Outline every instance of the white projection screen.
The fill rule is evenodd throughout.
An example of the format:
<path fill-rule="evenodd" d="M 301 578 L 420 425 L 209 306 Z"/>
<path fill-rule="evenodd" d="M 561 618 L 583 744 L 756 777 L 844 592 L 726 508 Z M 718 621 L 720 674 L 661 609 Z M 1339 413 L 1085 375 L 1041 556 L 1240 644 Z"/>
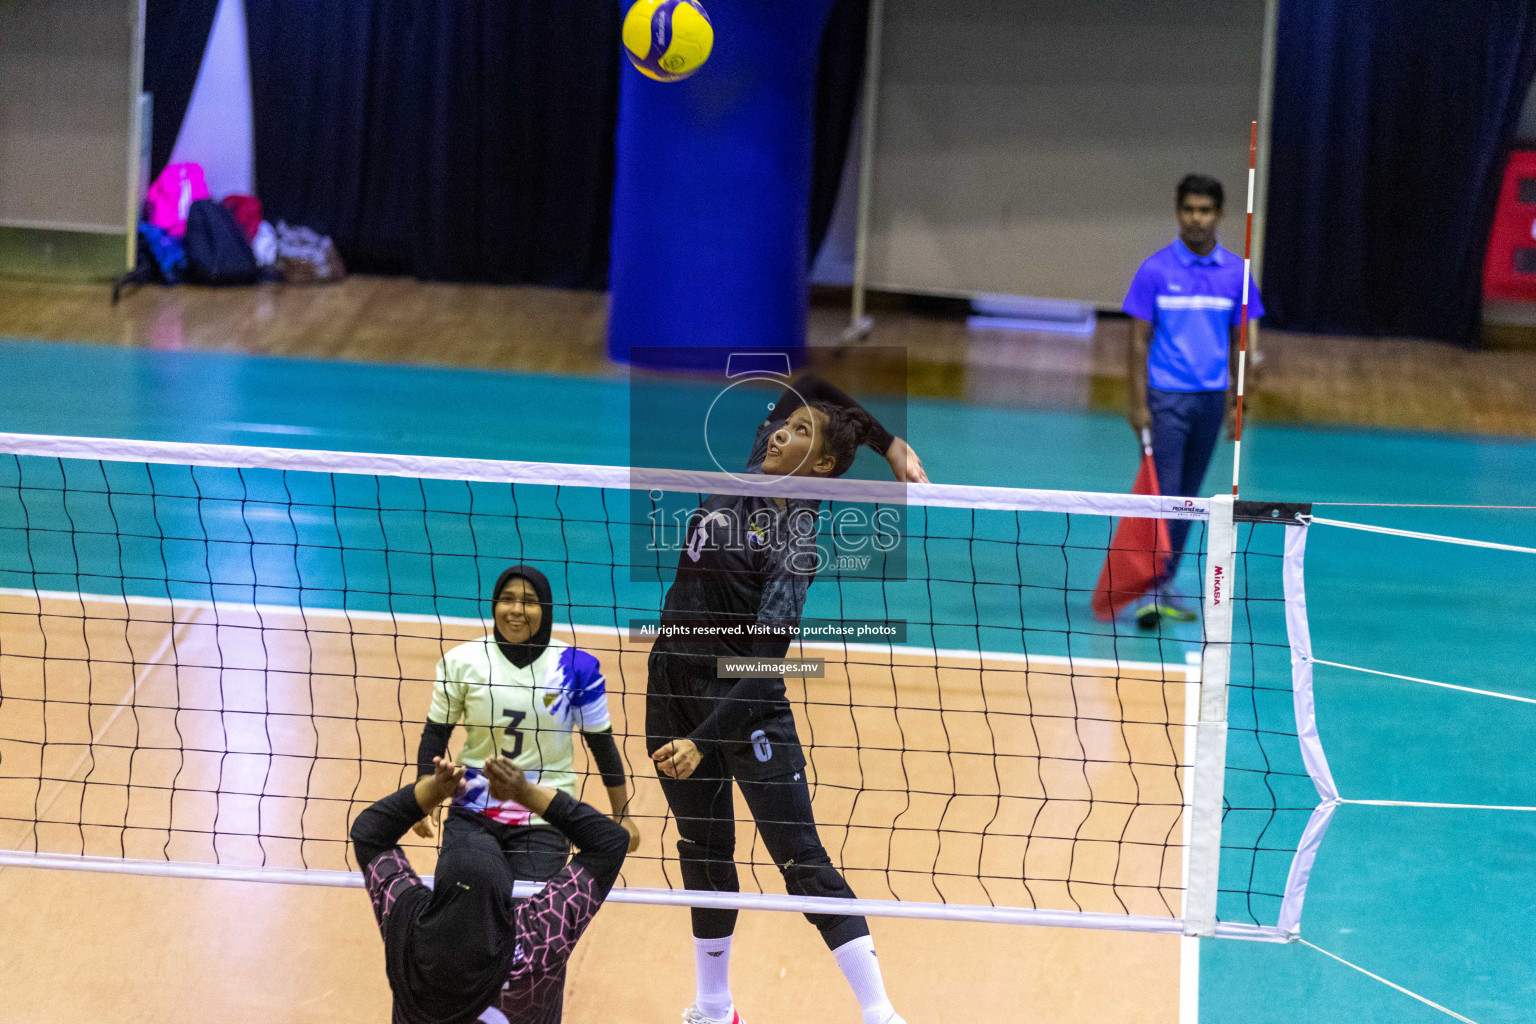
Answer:
<path fill-rule="evenodd" d="M 1266 0 L 952 0 L 885 0 L 871 213 L 867 250 L 869 286 L 894 291 L 962 295 L 999 293 L 1082 300 L 1115 309 L 1139 261 L 1173 237 L 1174 184 L 1187 172 L 1212 173 L 1228 191 L 1223 243 L 1240 252 L 1250 122 L 1259 117 L 1265 73 Z"/>

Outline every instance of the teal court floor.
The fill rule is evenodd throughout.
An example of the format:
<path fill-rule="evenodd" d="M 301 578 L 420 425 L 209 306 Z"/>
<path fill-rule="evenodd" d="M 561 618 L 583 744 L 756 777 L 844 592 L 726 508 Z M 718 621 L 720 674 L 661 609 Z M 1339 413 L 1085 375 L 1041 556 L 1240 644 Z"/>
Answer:
<path fill-rule="evenodd" d="M 619 465 L 630 460 L 626 379 L 464 371 L 0 341 L 0 431 Z M 1530 952 L 1536 949 L 1536 813 L 1344 806 L 1334 819 L 1312 877 L 1302 928 L 1306 938 L 1484 1024 L 1530 1020 L 1536 999 Z M 1318 527 L 1311 530 L 1307 564 L 1308 602 L 1315 654 L 1322 659 L 1536 698 L 1536 557 Z M 1320 667 L 1317 671 L 1318 723 L 1335 779 L 1346 798 L 1536 806 L 1531 750 L 1536 737 L 1536 707 Z M 1244 498 L 1344 503 L 1536 505 L 1536 442 L 1420 433 L 1278 427 L 1258 423 L 1245 438 Z M 1134 471 L 1135 449 L 1124 422 L 1108 416 L 911 400 L 904 430 L 935 482 L 1121 491 Z M 1445 1016 L 1303 947 L 1210 941 L 1201 945 L 1201 1020 L 1430 1023 Z M 1319 506 L 1333 518 L 1525 545 L 1536 543 L 1536 511 Z M 1232 454 L 1222 446 L 1205 490 L 1225 488 Z"/>

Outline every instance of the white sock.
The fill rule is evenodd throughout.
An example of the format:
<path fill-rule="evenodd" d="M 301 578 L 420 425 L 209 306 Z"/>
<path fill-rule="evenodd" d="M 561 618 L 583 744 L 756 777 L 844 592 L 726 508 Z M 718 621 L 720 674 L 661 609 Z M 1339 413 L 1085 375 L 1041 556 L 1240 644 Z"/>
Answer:
<path fill-rule="evenodd" d="M 894 1010 L 886 994 L 881 972 L 871 936 L 865 935 L 850 941 L 833 950 L 833 955 L 859 1003 L 865 1024 L 882 1024 L 894 1016 Z"/>
<path fill-rule="evenodd" d="M 711 1018 L 724 1019 L 729 1017 L 733 1004 L 729 983 L 729 967 L 732 936 L 709 939 L 695 937 L 696 987 L 696 1005 L 700 1012 Z"/>

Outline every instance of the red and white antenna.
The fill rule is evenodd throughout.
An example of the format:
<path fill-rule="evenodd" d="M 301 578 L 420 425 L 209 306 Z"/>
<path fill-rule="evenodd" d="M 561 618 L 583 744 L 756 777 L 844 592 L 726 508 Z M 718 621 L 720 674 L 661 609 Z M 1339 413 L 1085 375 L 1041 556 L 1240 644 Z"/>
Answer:
<path fill-rule="evenodd" d="M 1237 370 L 1232 495 L 1237 498 L 1239 491 L 1240 457 L 1242 438 L 1248 329 L 1248 316 L 1255 181 L 1257 130 L 1257 120 L 1251 123 L 1246 216 L 1246 232 L 1243 268 L 1241 317 L 1239 336 L 1239 354 Z"/>

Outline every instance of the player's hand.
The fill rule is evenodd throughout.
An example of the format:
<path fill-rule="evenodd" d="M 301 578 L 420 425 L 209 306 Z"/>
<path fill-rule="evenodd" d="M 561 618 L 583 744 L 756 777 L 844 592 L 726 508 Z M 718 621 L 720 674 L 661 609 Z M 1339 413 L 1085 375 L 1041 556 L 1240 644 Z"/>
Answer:
<path fill-rule="evenodd" d="M 412 830 L 416 835 L 426 839 L 430 839 L 434 837 L 434 831 L 433 827 L 434 819 L 438 819 L 441 811 L 434 811 L 434 813 L 423 818 L 412 827 Z"/>
<path fill-rule="evenodd" d="M 895 437 L 884 456 L 897 481 L 911 483 L 930 483 L 929 479 L 917 454 L 903 438 Z"/>
<path fill-rule="evenodd" d="M 438 795 L 438 801 L 447 800 L 458 794 L 464 783 L 465 768 L 444 757 L 434 757 L 433 787 Z"/>
<path fill-rule="evenodd" d="M 489 782 L 490 796 L 500 801 L 511 801 L 518 802 L 518 796 L 527 784 L 526 776 L 523 771 L 506 758 L 497 757 L 486 760 L 483 770 Z"/>
<path fill-rule="evenodd" d="M 1127 420 L 1139 442 L 1143 435 L 1143 431 L 1150 430 L 1152 423 L 1152 417 L 1148 406 L 1144 403 L 1133 404 L 1127 416 Z"/>
<path fill-rule="evenodd" d="M 691 740 L 684 738 L 671 741 L 659 748 L 652 756 L 658 767 L 664 774 L 677 779 L 688 779 L 702 760 L 702 754 Z"/>
<path fill-rule="evenodd" d="M 629 841 L 628 852 L 633 853 L 638 849 L 641 841 L 641 835 L 638 825 L 628 814 L 618 816 L 616 820 L 629 834 Z"/>
<path fill-rule="evenodd" d="M 1234 392 L 1228 391 L 1224 427 L 1227 440 L 1231 441 L 1236 439 L 1237 423 L 1236 415 L 1237 411 L 1237 400 Z"/>

